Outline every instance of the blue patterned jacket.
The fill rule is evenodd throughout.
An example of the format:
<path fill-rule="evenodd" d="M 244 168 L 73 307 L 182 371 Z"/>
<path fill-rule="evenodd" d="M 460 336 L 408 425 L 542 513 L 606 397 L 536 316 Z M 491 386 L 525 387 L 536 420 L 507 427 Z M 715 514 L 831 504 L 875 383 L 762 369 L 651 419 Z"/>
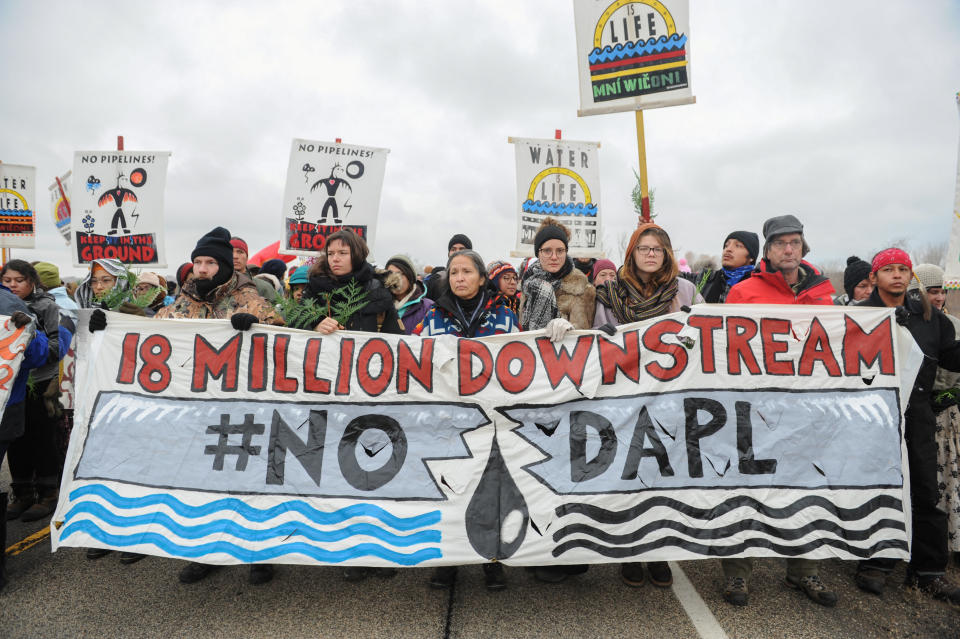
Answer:
<path fill-rule="evenodd" d="M 520 325 L 515 315 L 500 297 L 487 299 L 483 308 L 474 321 L 469 327 L 465 327 L 455 310 L 455 302 L 452 293 L 446 291 L 427 312 L 423 319 L 414 330 L 413 334 L 428 337 L 443 335 L 454 335 L 460 337 L 480 337 L 521 331 Z"/>

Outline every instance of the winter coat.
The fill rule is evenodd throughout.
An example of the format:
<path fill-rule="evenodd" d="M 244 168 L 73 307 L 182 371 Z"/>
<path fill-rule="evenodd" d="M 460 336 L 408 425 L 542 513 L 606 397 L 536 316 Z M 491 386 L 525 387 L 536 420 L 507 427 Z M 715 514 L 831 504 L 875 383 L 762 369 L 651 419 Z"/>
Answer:
<path fill-rule="evenodd" d="M 456 307 L 456 297 L 448 289 L 427 312 L 423 320 L 414 330 L 413 334 L 428 337 L 443 335 L 450 335 L 469 338 L 516 332 L 520 330 L 516 317 L 500 297 L 491 297 L 487 294 L 482 302 L 484 306 L 474 319 L 470 326 L 464 326 Z"/>
<path fill-rule="evenodd" d="M 931 309 L 930 320 L 924 320 L 922 303 L 915 297 L 908 294 L 905 298 L 903 307 L 906 311 L 905 325 L 924 354 L 922 365 L 915 380 L 909 403 L 917 407 L 922 403 L 929 402 L 938 366 L 954 372 L 960 372 L 960 342 L 956 341 L 954 325 L 948 317 L 937 309 Z M 881 307 L 886 305 L 875 288 L 870 297 L 856 304 L 860 306 Z"/>
<path fill-rule="evenodd" d="M 406 299 L 400 302 L 397 312 L 400 319 L 404 327 L 404 333 L 410 335 L 416 327 L 423 319 L 430 308 L 434 307 L 434 302 L 426 296 L 426 288 L 422 282 L 417 281 L 414 285 L 413 289 Z"/>
<path fill-rule="evenodd" d="M 371 264 L 364 262 L 357 271 L 342 277 L 336 277 L 326 274 L 325 263 L 322 258 L 311 266 L 309 273 L 309 281 L 304 290 L 302 301 L 313 299 L 320 303 L 324 297 L 349 284 L 350 280 L 356 281 L 366 295 L 366 303 L 343 323 L 344 330 L 396 334 L 403 334 L 403 325 L 400 321 L 393 300 L 392 292 L 384 286 L 383 281 L 387 276 L 387 271 L 376 271 Z M 312 331 L 326 316 L 324 315 L 314 321 L 299 324 L 293 327 Z M 329 301 L 328 308 L 342 300 L 339 294 L 334 294 Z"/>
<path fill-rule="evenodd" d="M 67 294 L 65 286 L 53 288 L 46 292 L 53 296 L 60 310 L 61 316 L 68 316 L 73 322 L 75 326 L 78 321 L 78 304 Z"/>
<path fill-rule="evenodd" d="M 770 270 L 768 261 L 763 259 L 748 279 L 743 280 L 732 287 L 724 301 L 728 304 L 793 304 L 832 305 L 835 291 L 828 278 L 806 261 L 801 262 L 801 280 L 795 292 L 786 281 L 781 272 Z"/>
<path fill-rule="evenodd" d="M 708 270 L 701 273 L 694 274 L 680 273 L 680 277 L 691 281 L 695 286 L 699 286 L 705 275 L 706 280 L 700 289 L 700 293 L 705 303 L 724 303 L 732 287 L 728 284 L 727 279 L 722 269 Z M 739 283 L 746 280 L 751 276 L 748 272 Z"/>
<path fill-rule="evenodd" d="M 426 291 L 427 298 L 433 300 L 437 300 L 443 293 L 446 288 L 446 268 L 437 265 L 425 279 Z"/>
<path fill-rule="evenodd" d="M 37 331 L 45 334 L 48 341 L 48 350 L 46 362 L 32 371 L 31 378 L 34 382 L 45 382 L 59 374 L 59 362 L 67 351 L 60 348 L 60 310 L 52 295 L 36 289 L 23 300 L 37 320 Z"/>
<path fill-rule="evenodd" d="M 174 303 L 157 311 L 154 317 L 158 319 L 226 319 L 235 314 L 248 313 L 256 316 L 261 323 L 284 326 L 284 321 L 271 305 L 260 296 L 252 280 L 247 275 L 234 273 L 228 281 L 217 287 L 205 298 L 201 298 L 196 286 L 197 278 L 192 279 L 185 284 Z"/>
<path fill-rule="evenodd" d="M 571 322 L 576 329 L 590 329 L 593 325 L 596 291 L 584 274 L 572 266 L 571 258 L 568 258 L 569 272 L 558 281 L 554 274 L 547 273 L 538 262 L 533 264 L 525 271 L 522 287 L 520 322 L 526 330 L 538 330 L 544 328 L 550 320 L 561 317 Z"/>
<path fill-rule="evenodd" d="M 938 369 L 933 388 L 934 392 L 956 388 L 960 388 L 960 373 L 955 373 L 943 368 Z M 944 313 L 949 320 L 953 324 L 956 336 L 960 337 L 960 319 L 949 313 Z"/>
<path fill-rule="evenodd" d="M 678 277 L 678 289 L 677 294 L 670 303 L 668 309 L 664 314 L 680 311 L 682 306 L 690 306 L 695 303 L 703 303 L 703 298 L 696 293 L 696 288 L 693 283 L 684 278 Z M 593 322 L 593 329 L 609 324 L 617 326 L 619 322 L 612 309 L 608 307 L 598 300 L 596 303 L 596 310 Z"/>
<path fill-rule="evenodd" d="M 255 277 L 247 270 L 244 274 L 251 279 L 259 295 L 266 300 L 271 303 L 275 301 L 277 297 L 277 291 L 269 282 Z"/>

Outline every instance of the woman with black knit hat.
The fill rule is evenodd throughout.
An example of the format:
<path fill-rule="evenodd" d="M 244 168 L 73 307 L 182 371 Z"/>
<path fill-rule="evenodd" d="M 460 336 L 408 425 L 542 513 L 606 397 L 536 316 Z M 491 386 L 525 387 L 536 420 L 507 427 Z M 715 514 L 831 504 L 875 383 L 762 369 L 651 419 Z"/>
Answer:
<path fill-rule="evenodd" d="M 758 235 L 752 232 L 740 230 L 732 232 L 725 238 L 721 258 L 721 269 L 716 271 L 709 270 L 690 278 L 697 286 L 705 302 L 710 303 L 723 303 L 729 290 L 736 284 L 749 277 L 753 270 L 758 256 L 760 247 Z"/>
<path fill-rule="evenodd" d="M 575 329 L 585 330 L 592 328 L 595 305 L 595 290 L 583 273 L 574 267 L 573 260 L 568 256 L 569 228 L 548 216 L 540 226 L 534 240 L 534 250 L 538 261 L 530 265 L 523 277 L 520 317 L 521 326 L 526 330 L 550 329 L 551 336 L 561 336 L 566 330 Z"/>
<path fill-rule="evenodd" d="M 871 264 L 855 256 L 849 256 L 847 260 L 847 265 L 843 277 L 844 293 L 838 296 L 834 301 L 835 305 L 851 305 L 869 298 L 873 290 L 873 285 L 870 280 Z"/>

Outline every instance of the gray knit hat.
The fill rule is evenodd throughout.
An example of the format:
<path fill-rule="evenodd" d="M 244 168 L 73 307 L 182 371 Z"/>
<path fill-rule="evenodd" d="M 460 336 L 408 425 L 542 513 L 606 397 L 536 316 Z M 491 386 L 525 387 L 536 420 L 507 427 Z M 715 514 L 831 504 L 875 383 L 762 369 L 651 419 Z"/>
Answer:
<path fill-rule="evenodd" d="M 923 284 L 924 289 L 935 288 L 942 288 L 944 281 L 944 270 L 938 266 L 933 264 L 918 264 L 913 269 L 915 277 L 911 279 L 908 290 L 917 290 L 920 288 L 919 284 Z"/>

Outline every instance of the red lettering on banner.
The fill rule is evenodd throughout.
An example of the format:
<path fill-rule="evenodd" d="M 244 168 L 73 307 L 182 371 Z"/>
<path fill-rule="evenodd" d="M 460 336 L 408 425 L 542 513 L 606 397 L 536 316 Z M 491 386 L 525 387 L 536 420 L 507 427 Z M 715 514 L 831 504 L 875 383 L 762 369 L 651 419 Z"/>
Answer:
<path fill-rule="evenodd" d="M 708 374 L 716 373 L 714 332 L 722 327 L 723 323 L 723 318 L 718 316 L 704 316 L 692 315 L 687 319 L 687 324 L 699 330 L 699 339 L 701 355 L 701 369 L 703 373 Z"/>
<path fill-rule="evenodd" d="M 459 339 L 457 343 L 459 371 L 459 395 L 465 396 L 474 394 L 484 389 L 490 380 L 493 370 L 493 360 L 488 348 L 483 343 L 467 339 Z M 475 377 L 472 372 L 472 364 L 473 358 L 477 358 L 481 364 L 481 371 Z"/>
<path fill-rule="evenodd" d="M 357 360 L 357 376 L 360 387 L 370 396 L 378 396 L 386 390 L 393 378 L 394 359 L 393 352 L 389 344 L 384 339 L 374 338 L 365 342 L 360 349 Z M 375 356 L 380 357 L 380 372 L 375 376 L 370 375 L 370 363 Z"/>
<path fill-rule="evenodd" d="M 262 333 L 252 335 L 248 363 L 249 378 L 248 385 L 248 389 L 252 392 L 256 392 L 265 391 L 267 387 L 267 335 Z"/>
<path fill-rule="evenodd" d="M 872 366 L 879 358 L 880 364 L 880 373 L 886 375 L 894 375 L 894 357 L 891 321 L 889 317 L 879 324 L 871 332 L 866 332 L 848 314 L 845 318 L 845 330 L 842 347 L 845 374 L 849 376 L 860 376 L 860 363 Z"/>
<path fill-rule="evenodd" d="M 287 376 L 287 356 L 290 336 L 286 335 L 276 335 L 273 346 L 273 391 L 279 393 L 295 393 L 298 389 L 298 379 Z"/>
<path fill-rule="evenodd" d="M 818 318 L 813 318 L 808 335 L 803 347 L 798 366 L 798 376 L 812 376 L 814 364 L 820 362 L 831 377 L 838 377 L 842 375 L 839 365 L 833 353 L 828 334 Z"/>
<path fill-rule="evenodd" d="M 639 331 L 634 330 L 623 333 L 624 344 L 623 348 L 608 339 L 598 338 L 599 355 L 602 372 L 602 385 L 610 385 L 616 383 L 617 371 L 621 372 L 635 383 L 639 383 L 640 345 Z"/>
<path fill-rule="evenodd" d="M 238 333 L 217 350 L 205 338 L 198 334 L 195 337 L 193 357 L 194 362 L 191 387 L 191 392 L 206 392 L 208 377 L 221 380 L 221 389 L 226 392 L 232 392 L 237 390 L 240 351 L 242 343 L 242 334 Z"/>
<path fill-rule="evenodd" d="M 761 370 L 749 342 L 757 335 L 758 329 L 757 324 L 753 319 L 742 317 L 727 317 L 726 324 L 727 348 L 727 359 L 728 375 L 741 375 L 741 362 L 745 363 L 750 374 L 757 375 L 761 374 Z"/>
<path fill-rule="evenodd" d="M 760 327 L 766 373 L 770 375 L 794 375 L 793 361 L 782 361 L 777 359 L 778 354 L 787 352 L 790 348 L 787 343 L 775 339 L 776 336 L 788 336 L 792 333 L 790 321 L 785 319 L 767 318 L 761 318 Z"/>
<path fill-rule="evenodd" d="M 350 391 L 350 380 L 352 372 L 353 357 L 355 346 L 355 341 L 351 338 L 345 338 L 340 340 L 340 349 L 339 366 L 335 392 L 338 395 L 349 395 Z"/>
<path fill-rule="evenodd" d="M 502 388 L 509 393 L 516 394 L 526 390 L 532 382 L 536 371 L 536 358 L 532 349 L 525 342 L 509 342 L 502 347 L 497 355 L 496 370 L 498 380 Z M 511 364 L 515 361 L 520 361 L 520 368 L 516 374 L 511 372 Z"/>
<path fill-rule="evenodd" d="M 172 350 L 171 344 L 165 336 L 159 335 L 152 335 L 144 340 L 139 350 L 140 357 L 143 363 L 137 378 L 141 387 L 149 392 L 158 393 L 166 390 L 171 378 L 171 372 L 167 363 Z"/>
<path fill-rule="evenodd" d="M 577 338 L 572 356 L 563 345 L 559 345 L 559 351 L 555 351 L 553 345 L 547 337 L 536 338 L 536 344 L 550 383 L 553 389 L 557 388 L 565 376 L 578 389 L 582 383 L 586 363 L 590 353 L 594 339 L 594 335 L 585 335 Z"/>
<path fill-rule="evenodd" d="M 137 348 L 140 337 L 139 333 L 129 333 L 124 336 L 122 343 L 120 364 L 116 380 L 119 384 L 133 384 L 134 380 L 137 362 Z"/>
<path fill-rule="evenodd" d="M 411 376 L 428 392 L 433 392 L 432 377 L 433 370 L 432 363 L 434 347 L 434 338 L 423 338 L 421 342 L 419 362 L 415 357 L 409 344 L 404 341 L 399 341 L 397 349 L 397 393 L 404 394 L 409 391 L 409 381 Z"/>
<path fill-rule="evenodd" d="M 328 394 L 330 391 L 330 381 L 316 376 L 322 346 L 323 338 L 312 338 L 307 340 L 307 342 L 304 353 L 304 391 L 317 393 Z"/>
<path fill-rule="evenodd" d="M 669 344 L 662 341 L 663 335 L 676 335 L 684 328 L 684 323 L 672 320 L 662 320 L 652 325 L 643 333 L 643 346 L 653 352 L 672 356 L 673 364 L 669 367 L 664 367 L 657 362 L 651 362 L 645 366 L 645 370 L 653 377 L 661 381 L 669 381 L 679 376 L 684 370 L 688 362 L 688 356 L 685 348 L 677 343 Z"/>

